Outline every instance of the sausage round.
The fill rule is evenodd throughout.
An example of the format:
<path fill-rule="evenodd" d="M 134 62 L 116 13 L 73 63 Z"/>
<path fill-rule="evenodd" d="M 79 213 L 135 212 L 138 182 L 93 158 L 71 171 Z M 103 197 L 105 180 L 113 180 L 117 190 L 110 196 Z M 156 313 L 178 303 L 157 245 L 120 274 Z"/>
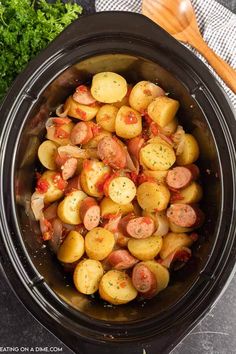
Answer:
<path fill-rule="evenodd" d="M 80 206 L 80 216 L 86 229 L 88 230 L 92 230 L 94 228 L 98 226 L 100 219 L 100 208 L 97 204 L 96 200 L 95 199 L 91 197 L 86 197 L 82 202 Z"/>
<path fill-rule="evenodd" d="M 80 176 L 76 176 L 74 177 L 68 181 L 68 183 L 65 189 L 65 194 L 69 194 L 71 192 L 75 190 L 82 190 L 81 187 L 80 180 Z"/>
<path fill-rule="evenodd" d="M 89 142 L 93 137 L 92 125 L 88 122 L 78 122 L 73 128 L 70 135 L 70 139 L 72 143 L 72 144 L 76 145 L 81 144 L 85 144 Z"/>
<path fill-rule="evenodd" d="M 125 167 L 126 163 L 126 152 L 122 145 L 113 138 L 107 136 L 102 139 L 98 144 L 98 155 L 101 160 L 106 164 L 111 166 L 112 168 L 117 169 L 121 169 Z"/>
<path fill-rule="evenodd" d="M 146 238 L 150 236 L 154 233 L 155 227 L 154 222 L 151 217 L 146 216 L 144 217 L 139 217 L 129 220 L 126 226 L 126 231 L 128 234 L 130 236 L 137 239 L 142 239 Z"/>
<path fill-rule="evenodd" d="M 167 212 L 167 216 L 171 222 L 172 222 L 176 225 L 183 227 L 190 227 L 197 226 L 201 223 L 203 216 L 203 214 L 201 210 L 196 206 L 185 204 L 173 204 L 168 208 Z"/>
<path fill-rule="evenodd" d="M 62 178 L 65 180 L 67 180 L 72 177 L 75 173 L 77 168 L 78 162 L 76 158 L 68 158 L 65 163 L 61 166 L 62 174 Z"/>
<path fill-rule="evenodd" d="M 129 153 L 138 160 L 139 160 L 139 154 L 140 150 L 144 143 L 144 140 L 140 135 L 129 140 L 128 141 L 127 145 Z"/>
<path fill-rule="evenodd" d="M 108 257 L 108 261 L 113 268 L 119 270 L 123 270 L 128 269 L 134 266 L 138 261 L 135 257 L 134 257 L 126 250 L 114 250 Z"/>
<path fill-rule="evenodd" d="M 75 92 L 73 95 L 73 99 L 77 102 L 84 105 L 88 105 L 92 104 L 96 102 L 96 100 L 91 94 L 90 90 L 87 86 L 83 85 L 81 85 L 77 87 Z"/>
<path fill-rule="evenodd" d="M 199 170 L 197 166 L 192 164 L 193 165 L 186 166 L 182 166 L 174 167 L 173 169 L 169 170 L 167 174 L 166 181 L 167 185 L 172 189 L 181 189 L 187 187 L 191 182 L 197 178 L 199 174 Z"/>
<path fill-rule="evenodd" d="M 132 277 L 132 281 L 134 286 L 138 292 L 142 293 L 142 295 L 146 295 L 145 294 L 149 297 L 153 296 L 155 293 L 157 289 L 157 282 L 156 277 L 152 271 L 144 264 L 140 263 L 139 263 L 133 268 Z"/>

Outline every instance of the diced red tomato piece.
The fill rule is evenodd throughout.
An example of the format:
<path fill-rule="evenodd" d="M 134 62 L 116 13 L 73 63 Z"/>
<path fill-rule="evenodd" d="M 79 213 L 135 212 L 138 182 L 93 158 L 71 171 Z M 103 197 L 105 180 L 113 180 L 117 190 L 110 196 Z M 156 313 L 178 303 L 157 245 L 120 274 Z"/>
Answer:
<path fill-rule="evenodd" d="M 47 191 L 49 187 L 49 183 L 46 179 L 40 178 L 39 180 L 38 178 L 36 189 L 36 191 L 42 194 L 47 192 Z"/>
<path fill-rule="evenodd" d="M 125 116 L 124 120 L 126 124 L 136 124 L 138 121 L 137 117 L 134 112 L 130 111 L 127 116 Z"/>
<path fill-rule="evenodd" d="M 79 108 L 76 108 L 76 112 L 80 117 L 81 120 L 86 120 L 87 116 L 86 112 Z"/>
<path fill-rule="evenodd" d="M 72 120 L 66 117 L 62 118 L 64 117 L 56 117 L 52 119 L 54 124 L 59 125 L 69 124 L 71 121 Z"/>
<path fill-rule="evenodd" d="M 67 184 L 68 183 L 64 180 L 63 179 L 61 175 L 59 174 L 61 173 L 56 173 L 53 178 L 54 185 L 55 183 L 57 187 L 57 188 L 61 190 L 64 190 L 66 188 Z"/>
<path fill-rule="evenodd" d="M 67 132 L 59 126 L 55 126 L 55 130 L 54 137 L 56 138 L 60 138 L 62 139 L 67 138 L 69 137 L 69 133 Z"/>

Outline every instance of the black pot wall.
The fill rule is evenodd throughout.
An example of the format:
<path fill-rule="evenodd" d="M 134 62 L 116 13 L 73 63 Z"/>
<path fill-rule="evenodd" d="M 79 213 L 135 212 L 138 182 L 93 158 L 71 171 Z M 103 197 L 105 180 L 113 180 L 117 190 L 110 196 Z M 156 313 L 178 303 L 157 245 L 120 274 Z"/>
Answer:
<path fill-rule="evenodd" d="M 166 353 L 204 314 L 217 298 L 232 272 L 235 262 L 235 154 L 236 128 L 232 108 L 215 80 L 201 62 L 160 28 L 142 16 L 128 13 L 102 13 L 80 19 L 70 26 L 43 52 L 28 67 L 16 80 L 1 108 L 2 125 L 1 146 L 1 200 L 1 255 L 5 272 L 16 293 L 38 319 L 76 352 L 87 353 L 108 353 L 122 350 L 133 354 L 144 345 L 149 345 L 153 353 Z M 136 301 L 124 306 L 107 306 L 97 298 L 88 298 L 75 292 L 69 277 L 65 278 L 60 266 L 48 249 L 42 245 L 38 225 L 33 219 L 29 206 L 30 196 L 34 187 L 34 173 L 37 166 L 37 148 L 44 135 L 44 124 L 49 115 L 73 90 L 80 82 L 89 81 L 92 74 L 105 70 L 113 71 L 123 74 L 131 83 L 143 79 L 158 82 L 170 95 L 182 102 L 178 120 L 198 139 L 201 152 L 200 164 L 204 194 L 202 206 L 207 216 L 205 225 L 200 231 L 200 239 L 194 250 L 194 256 L 189 266 L 173 276 L 169 287 L 155 298 L 145 303 Z"/>

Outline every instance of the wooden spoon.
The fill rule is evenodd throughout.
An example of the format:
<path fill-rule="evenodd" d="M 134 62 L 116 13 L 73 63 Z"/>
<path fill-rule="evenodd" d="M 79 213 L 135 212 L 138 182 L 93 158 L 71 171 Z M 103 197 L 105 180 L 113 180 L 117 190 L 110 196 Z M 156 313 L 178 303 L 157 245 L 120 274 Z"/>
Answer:
<path fill-rule="evenodd" d="M 212 50 L 211 50 L 203 39 L 200 33 L 193 8 L 190 0 L 143 0 L 142 7 L 142 13 L 159 25 L 179 41 L 190 44 L 190 45 L 198 50 L 206 59 L 216 72 L 234 93 L 236 93 L 236 71 L 231 67 Z"/>

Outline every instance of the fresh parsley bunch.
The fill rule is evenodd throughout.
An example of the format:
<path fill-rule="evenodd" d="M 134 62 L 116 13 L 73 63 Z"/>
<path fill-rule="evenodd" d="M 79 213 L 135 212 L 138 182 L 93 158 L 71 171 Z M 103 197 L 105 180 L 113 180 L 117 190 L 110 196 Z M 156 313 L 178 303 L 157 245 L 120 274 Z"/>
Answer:
<path fill-rule="evenodd" d="M 67 26 L 82 13 L 82 7 L 75 3 L 71 2 L 64 4 L 61 0 L 57 0 L 53 3 L 49 4 L 44 0 L 0 0 L 0 101 L 1 101 L 10 85 L 20 71 L 25 67 L 29 60 L 35 56 Z"/>

